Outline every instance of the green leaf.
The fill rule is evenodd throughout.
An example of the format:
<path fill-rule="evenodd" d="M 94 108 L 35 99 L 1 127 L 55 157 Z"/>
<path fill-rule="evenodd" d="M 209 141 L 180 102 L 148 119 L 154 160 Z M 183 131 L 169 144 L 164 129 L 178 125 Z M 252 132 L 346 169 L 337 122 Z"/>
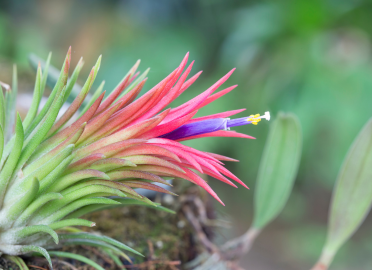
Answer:
<path fill-rule="evenodd" d="M 93 95 L 89 100 L 82 110 L 79 111 L 81 111 L 79 117 L 79 118 L 88 110 L 101 94 L 102 93 L 105 82 L 106 81 L 102 81 L 98 88 L 96 90 Z"/>
<path fill-rule="evenodd" d="M 74 259 L 85 263 L 99 270 L 106 270 L 93 261 L 83 256 L 71 253 L 66 252 L 54 251 L 50 251 L 52 252 L 48 252 L 53 256 Z"/>
<path fill-rule="evenodd" d="M 136 167 L 136 163 L 135 165 L 132 161 L 126 159 L 114 158 L 107 158 L 105 159 L 99 160 L 90 165 L 85 168 L 87 169 L 91 169 L 98 170 L 104 172 L 112 171 L 112 170 L 120 168 L 125 166 L 126 167 Z"/>
<path fill-rule="evenodd" d="M 83 188 L 78 187 L 71 192 L 66 193 L 63 191 L 60 193 L 64 196 L 62 199 L 51 202 L 46 205 L 40 210 L 38 212 L 38 216 L 40 216 L 40 219 L 48 217 L 68 204 L 81 200 L 83 200 L 87 197 L 84 196 L 90 196 L 88 197 L 96 196 L 95 193 L 104 192 L 110 194 L 110 196 L 118 196 L 125 197 L 126 195 L 119 190 L 110 187 L 99 185 L 88 185 Z"/>
<path fill-rule="evenodd" d="M 60 176 L 62 172 L 64 172 L 73 159 L 74 158 L 74 154 L 72 154 L 64 160 L 50 173 L 40 182 L 40 186 L 39 190 L 38 195 L 39 196 L 45 192 L 52 184 L 59 180 L 59 176 Z"/>
<path fill-rule="evenodd" d="M 114 253 L 113 251 L 107 248 L 101 248 L 101 250 L 107 254 L 115 263 L 115 264 L 120 267 L 119 268 L 123 269 L 127 269 L 121 261 L 119 257 L 115 254 Z M 125 259 L 129 261 L 131 261 L 129 257 L 125 254 L 126 255 Z"/>
<path fill-rule="evenodd" d="M 83 60 L 81 57 L 72 74 L 72 75 L 68 81 L 67 86 L 66 94 L 64 98 L 64 102 L 66 102 L 70 95 L 72 91 L 73 91 L 73 93 L 77 93 L 81 92 L 81 87 L 79 86 L 78 88 L 76 87 L 75 87 L 77 79 L 84 64 Z M 74 91 L 73 90 L 74 89 Z"/>
<path fill-rule="evenodd" d="M 87 239 L 69 239 L 64 241 L 63 240 L 63 245 L 85 245 L 97 247 L 102 248 L 106 248 L 125 258 L 125 259 L 129 258 L 127 255 L 118 248 L 105 242 L 95 240 Z"/>
<path fill-rule="evenodd" d="M 50 201 L 60 199 L 64 197 L 61 194 L 57 193 L 48 193 L 39 197 L 32 202 L 23 212 L 18 218 L 15 222 L 13 227 L 18 227 L 26 225 L 28 221 L 36 211 L 40 209 L 43 205 Z"/>
<path fill-rule="evenodd" d="M 60 151 L 68 145 L 73 144 L 75 144 L 83 132 L 86 124 L 86 122 L 85 121 L 79 128 L 74 131 L 61 142 L 49 143 L 48 144 L 48 140 L 46 140 L 37 147 L 27 162 L 26 167 L 24 167 L 24 170 L 28 170 L 29 165 L 30 166 L 35 166 L 35 164 L 43 164 L 53 157 L 54 156 Z"/>
<path fill-rule="evenodd" d="M 291 191 L 297 172 L 299 164 L 301 152 L 302 137 L 300 125 L 298 118 L 292 114 L 279 113 L 277 118 L 271 125 L 270 130 L 261 161 L 258 175 L 256 191 L 254 200 L 255 212 L 254 216 L 253 227 L 259 229 L 265 226 L 277 216 L 281 212 L 287 201 Z"/>
<path fill-rule="evenodd" d="M 355 233 L 370 211 L 372 204 L 372 119 L 370 119 L 361 131 L 351 146 L 340 170 L 336 184 L 334 188 L 330 209 L 327 240 L 323 250 L 320 262 L 328 266 L 331 262 L 335 254 L 342 245 Z"/>
<path fill-rule="evenodd" d="M 46 63 L 42 58 L 34 54 L 30 54 L 29 57 L 29 61 L 32 68 L 36 71 L 38 66 L 38 63 L 41 63 L 41 67 L 43 68 L 43 84 L 45 87 L 45 83 L 51 89 L 55 88 L 60 78 L 60 70 L 50 64 L 50 62 L 51 52 L 48 56 Z M 81 89 L 81 87 L 76 81 L 78 74 L 79 73 L 81 69 L 83 64 L 81 60 L 80 60 L 74 71 L 72 76 L 71 77 L 69 82 L 69 86 L 72 86 L 72 90 L 69 89 L 69 92 L 79 93 Z M 73 78 L 76 77 L 75 82 L 75 84 Z M 65 70 L 63 66 L 61 70 Z M 43 90 L 44 92 L 44 87 Z"/>
<path fill-rule="evenodd" d="M 67 54 L 63 65 L 59 76 L 57 82 L 56 82 L 51 94 L 49 96 L 47 101 L 41 110 L 32 122 L 31 124 L 26 131 L 26 137 L 28 137 L 31 133 L 39 124 L 44 118 L 47 113 L 52 110 L 53 110 L 53 107 L 59 111 L 61 109 L 55 104 L 56 96 L 60 95 L 63 90 L 65 92 L 69 69 L 71 57 L 71 48 L 70 48 Z M 60 106 L 62 106 L 64 97 L 62 97 L 61 104 Z"/>
<path fill-rule="evenodd" d="M 3 152 L 4 144 L 4 133 L 2 127 L 2 125 L 0 125 L 0 160 L 1 160 Z"/>
<path fill-rule="evenodd" d="M 40 159 L 26 167 L 23 171 L 23 173 L 25 177 L 29 175 L 34 175 L 41 181 L 66 158 L 71 155 L 71 154 L 74 149 L 75 144 L 69 144 L 67 146 L 54 156 L 49 156 L 49 160 Z"/>
<path fill-rule="evenodd" d="M 5 259 L 9 260 L 16 264 L 17 264 L 17 265 L 20 269 L 21 270 L 29 270 L 29 269 L 25 263 L 22 259 L 23 258 L 21 258 L 17 256 L 3 255 Z"/>
<path fill-rule="evenodd" d="M 49 111 L 45 115 L 44 117 L 36 127 L 25 141 L 25 145 L 17 165 L 17 170 L 23 167 L 23 166 L 30 157 L 34 151 L 41 143 L 52 126 L 55 120 L 62 105 L 65 88 L 63 88 L 56 96 Z"/>
<path fill-rule="evenodd" d="M 45 225 L 36 225 L 32 226 L 28 226 L 14 233 L 14 237 L 20 239 L 25 238 L 32 235 L 39 233 L 45 233 L 50 235 L 53 239 L 56 244 L 58 244 L 59 241 L 57 233 L 51 228 L 49 226 Z M 12 231 L 9 231 L 9 233 L 12 233 Z"/>
<path fill-rule="evenodd" d="M 24 133 L 22 123 L 22 121 L 18 113 L 17 118 L 16 127 L 15 144 L 11 151 L 9 156 L 5 164 L 0 173 L 0 206 L 2 205 L 5 194 L 6 188 L 9 182 L 11 176 L 17 163 L 22 151 L 24 137 Z"/>
<path fill-rule="evenodd" d="M 52 270 L 53 270 L 52 262 L 51 261 L 50 257 L 48 253 L 44 248 L 37 246 L 31 245 L 27 245 L 29 246 L 22 246 L 21 249 L 22 253 L 36 252 L 42 254 L 47 260 Z"/>
<path fill-rule="evenodd" d="M 47 59 L 44 65 L 42 73 L 41 89 L 41 94 L 40 99 L 41 99 L 45 90 L 46 82 L 48 77 L 49 69 L 52 54 L 51 51 L 48 55 Z M 40 63 L 39 61 L 38 63 Z"/>
<path fill-rule="evenodd" d="M 5 103 L 3 92 L 1 85 L 0 86 L 0 125 L 4 130 L 5 124 L 5 120 L 6 114 L 5 116 L 6 112 Z M 0 159 L 1 161 L 1 156 Z"/>
<path fill-rule="evenodd" d="M 35 170 L 31 172 L 24 173 L 24 176 L 18 177 L 13 181 L 11 186 L 8 188 L 7 193 L 4 200 L 4 205 L 9 199 L 13 200 L 18 197 L 18 195 L 22 186 L 33 178 L 37 178 L 40 182 L 44 182 L 43 180 L 48 177 L 51 172 L 54 177 L 53 171 L 59 166 L 62 162 L 69 158 L 75 145 L 69 145 L 54 157 L 44 164 Z M 39 192 L 39 186 L 38 188 L 38 194 Z"/>
<path fill-rule="evenodd" d="M 75 233 L 73 234 L 62 234 L 61 236 L 61 240 L 64 239 L 76 239 L 74 240 L 83 239 L 96 240 L 108 243 L 109 244 L 117 247 L 121 249 L 129 251 L 141 256 L 143 256 L 142 254 L 122 243 L 116 240 L 106 236 L 101 235 L 97 235 L 89 233 Z"/>
<path fill-rule="evenodd" d="M 40 64 L 37 70 L 37 71 L 35 84 L 31 106 L 23 122 L 24 129 L 28 129 L 27 128 L 31 123 L 37 114 L 42 93 L 41 92 L 41 83 L 42 77 L 41 68 Z"/>
<path fill-rule="evenodd" d="M 127 206 L 138 205 L 147 207 L 166 212 L 171 214 L 175 214 L 175 212 L 174 211 L 160 205 L 156 204 L 150 204 L 146 202 L 128 198 L 113 198 L 113 200 L 114 200 L 120 203 L 121 204 L 113 205 L 90 205 L 83 207 L 72 213 L 67 217 L 71 218 L 75 218 L 80 217 L 86 214 L 106 209 L 110 209 L 115 208 Z"/>
<path fill-rule="evenodd" d="M 49 223 L 49 227 L 55 230 L 70 226 L 80 226 L 93 227 L 97 224 L 94 222 L 82 219 L 68 219 L 60 221 L 50 224 Z"/>
<path fill-rule="evenodd" d="M 100 204 L 104 204 L 108 205 L 113 204 L 121 204 L 111 199 L 100 197 L 97 197 L 93 198 L 86 198 L 75 201 L 64 207 L 45 219 L 39 222 L 45 224 L 50 224 L 60 220 L 72 212 L 77 210 L 78 209 L 87 205 Z M 34 219 L 38 222 L 38 216 Z"/>
<path fill-rule="evenodd" d="M 48 188 L 48 192 L 59 192 L 69 187 L 82 180 L 89 178 L 96 178 L 108 180 L 111 178 L 106 174 L 102 172 L 94 170 L 80 170 L 73 173 L 64 176 L 59 178 L 57 182 L 56 182 Z"/>
<path fill-rule="evenodd" d="M 56 122 L 53 126 L 49 131 L 48 133 L 48 137 L 50 136 L 59 130 L 75 113 L 79 108 L 85 99 L 93 83 L 99 69 L 100 64 L 101 60 L 100 56 L 96 64 L 93 68 L 80 92 L 76 96 L 74 100 L 70 106 Z M 66 100 L 66 96 L 70 94 L 68 91 L 69 91 L 69 84 L 68 84 L 66 89 L 65 98 Z"/>
<path fill-rule="evenodd" d="M 1 213 L 0 218 L 0 227 L 6 228 L 12 225 L 12 224 L 27 207 L 31 204 L 37 193 L 39 189 L 39 181 L 35 178 L 31 178 L 28 182 L 23 182 L 21 186 L 17 187 L 18 191 L 14 196 L 7 196 L 10 194 L 6 194 L 4 201 L 4 206 Z"/>

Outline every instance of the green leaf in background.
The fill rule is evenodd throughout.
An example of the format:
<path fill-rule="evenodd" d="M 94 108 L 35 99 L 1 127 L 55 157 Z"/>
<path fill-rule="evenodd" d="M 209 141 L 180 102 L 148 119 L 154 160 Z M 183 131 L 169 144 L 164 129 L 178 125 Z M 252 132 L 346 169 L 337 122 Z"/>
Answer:
<path fill-rule="evenodd" d="M 38 65 L 40 64 L 42 68 L 43 72 L 45 72 L 46 76 L 47 77 L 43 77 L 42 86 L 45 87 L 45 84 L 52 89 L 54 88 L 58 80 L 60 74 L 60 70 L 50 64 L 51 53 L 50 52 L 46 61 L 34 54 L 29 54 L 29 61 L 32 68 L 37 72 Z M 68 95 L 66 95 L 65 101 L 67 100 L 71 103 L 80 92 L 83 87 L 76 82 L 77 78 L 83 65 L 82 59 L 80 59 L 71 77 L 69 78 L 67 90 Z M 44 88 L 41 90 L 44 91 Z M 71 97 L 70 95 L 71 92 Z"/>
<path fill-rule="evenodd" d="M 288 113 L 289 114 L 279 113 L 277 118 L 271 125 L 270 130 L 263 155 L 260 165 L 258 176 L 254 202 L 255 208 L 253 227 L 257 229 L 263 228 L 281 212 L 286 203 L 291 192 L 294 181 L 298 170 L 301 153 L 302 141 L 302 136 L 300 124 L 298 119 L 294 114 Z"/>
<path fill-rule="evenodd" d="M 330 210 L 327 240 L 318 263 L 313 269 L 327 269 L 332 261 L 334 256 L 338 250 L 356 231 L 366 217 L 371 207 L 372 201 L 372 119 L 370 119 L 359 134 L 350 148 L 339 174 L 334 190 Z"/>

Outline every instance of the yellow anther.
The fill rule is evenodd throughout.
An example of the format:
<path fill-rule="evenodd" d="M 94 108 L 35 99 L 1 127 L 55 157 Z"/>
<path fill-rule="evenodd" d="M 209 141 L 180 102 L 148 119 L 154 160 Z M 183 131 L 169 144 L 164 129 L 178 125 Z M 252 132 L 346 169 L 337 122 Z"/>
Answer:
<path fill-rule="evenodd" d="M 257 115 L 250 115 L 247 119 L 247 121 L 253 123 L 251 124 L 257 125 L 260 120 L 261 122 L 260 114 L 255 114 Z"/>

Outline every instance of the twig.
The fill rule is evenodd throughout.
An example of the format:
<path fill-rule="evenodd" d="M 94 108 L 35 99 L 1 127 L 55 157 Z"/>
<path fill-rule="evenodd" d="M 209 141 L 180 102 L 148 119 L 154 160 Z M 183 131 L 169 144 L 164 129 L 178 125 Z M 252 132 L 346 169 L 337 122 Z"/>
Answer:
<path fill-rule="evenodd" d="M 257 236 L 261 231 L 251 227 L 246 233 L 241 236 L 227 242 L 220 248 L 216 247 L 208 238 L 204 232 L 203 227 L 200 225 L 210 226 L 217 223 L 216 222 L 207 218 L 206 210 L 203 201 L 198 197 L 194 195 L 190 195 L 183 198 L 183 203 L 192 203 L 199 216 L 196 217 L 193 210 L 189 205 L 185 204 L 182 209 L 186 217 L 194 229 L 199 240 L 209 253 L 209 257 L 207 259 L 197 263 L 200 267 L 194 268 L 199 270 L 214 269 L 230 269 L 241 270 L 240 266 L 238 266 L 238 260 L 248 252 Z M 315 270 L 321 270 L 320 268 Z"/>
<path fill-rule="evenodd" d="M 259 234 L 261 230 L 253 228 L 249 228 L 246 233 L 241 236 L 231 240 L 227 242 L 222 246 L 220 251 L 222 255 L 222 258 L 227 261 L 236 260 L 236 259 L 241 257 L 247 253 L 250 249 L 254 241 Z"/>
<path fill-rule="evenodd" d="M 150 261 L 154 259 L 154 248 L 152 242 L 149 240 L 147 240 L 147 241 L 149 248 L 149 253 L 150 253 L 149 257 L 149 261 Z M 155 266 L 151 264 L 148 267 L 149 270 L 155 270 Z"/>
<path fill-rule="evenodd" d="M 206 248 L 210 253 L 218 253 L 218 249 L 207 237 L 203 231 L 198 219 L 195 217 L 190 207 L 186 205 L 184 205 L 183 208 L 184 213 L 196 232 L 197 236 L 200 241 Z"/>
<path fill-rule="evenodd" d="M 44 270 L 48 270 L 48 269 L 34 265 L 28 265 L 28 267 L 31 267 Z"/>
<path fill-rule="evenodd" d="M 196 208 L 197 212 L 198 210 L 199 218 L 200 222 L 204 225 L 212 227 L 222 227 L 226 228 L 230 227 L 230 226 L 229 222 L 222 220 L 217 220 L 209 219 L 207 216 L 206 209 L 204 204 L 200 197 L 193 195 L 189 195 L 182 198 L 184 199 L 180 201 L 184 202 L 182 203 L 188 202 L 193 203 Z"/>
<path fill-rule="evenodd" d="M 150 241 L 152 240 L 147 240 L 148 248 L 149 246 L 149 250 L 150 256 L 149 254 L 149 259 L 152 260 L 155 258 L 154 255 L 154 247 L 152 242 Z"/>

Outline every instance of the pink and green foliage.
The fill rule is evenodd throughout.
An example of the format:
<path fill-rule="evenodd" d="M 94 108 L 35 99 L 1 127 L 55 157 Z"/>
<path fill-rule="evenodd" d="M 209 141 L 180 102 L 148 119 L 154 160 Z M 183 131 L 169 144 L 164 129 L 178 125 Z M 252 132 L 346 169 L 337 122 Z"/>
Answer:
<path fill-rule="evenodd" d="M 267 113 L 263 118 L 258 115 L 232 120 L 226 118 L 244 110 L 238 110 L 197 118 L 193 118 L 200 108 L 230 92 L 235 86 L 229 87 L 216 93 L 217 89 L 231 76 L 233 69 L 201 94 L 180 106 L 173 108 L 168 106 L 199 77 L 201 71 L 188 79 L 193 63 L 187 66 L 188 53 L 173 72 L 143 95 L 138 97 L 146 81 L 146 72 L 142 76 L 137 70 L 139 62 L 135 64 L 114 90 L 106 98 L 102 84 L 85 107 L 81 108 L 94 82 L 100 66 L 101 56 L 91 71 L 85 83 L 67 110 L 58 118 L 60 109 L 72 92 L 83 63 L 79 61 L 69 80 L 71 53 L 69 49 L 58 79 L 44 107 L 38 108 L 45 88 L 50 60 L 50 55 L 43 69 L 39 66 L 37 70 L 35 88 L 32 105 L 23 122 L 14 109 L 17 92 L 17 77 L 15 69 L 12 88 L 0 93 L 0 253 L 12 256 L 33 252 L 41 253 L 50 260 L 46 249 L 58 248 L 65 243 L 75 243 L 88 242 L 92 245 L 112 250 L 117 256 L 122 254 L 121 249 L 137 252 L 121 243 L 109 238 L 86 233 L 64 234 L 54 230 L 74 226 L 94 226 L 95 223 L 78 218 L 83 214 L 117 204 L 129 205 L 141 203 L 161 210 L 165 209 L 135 191 L 139 188 L 174 194 L 166 189 L 159 187 L 156 183 L 168 184 L 165 179 L 182 178 L 202 187 L 218 201 L 223 204 L 217 195 L 208 184 L 197 172 L 205 174 L 236 187 L 228 178 L 246 187 L 244 183 L 224 167 L 222 161 L 237 161 L 220 155 L 200 151 L 184 145 L 179 141 L 213 136 L 253 138 L 228 129 L 234 126 L 259 122 L 261 118 L 270 119 Z"/>

